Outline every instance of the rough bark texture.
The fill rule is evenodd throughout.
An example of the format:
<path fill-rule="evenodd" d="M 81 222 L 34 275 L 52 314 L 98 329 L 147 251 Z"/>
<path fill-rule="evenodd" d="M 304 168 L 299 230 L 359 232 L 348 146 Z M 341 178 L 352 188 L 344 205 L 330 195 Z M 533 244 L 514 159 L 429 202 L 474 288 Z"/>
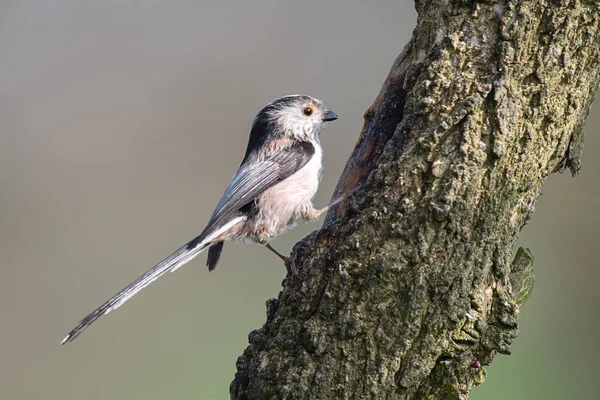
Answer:
<path fill-rule="evenodd" d="M 485 370 L 479 366 L 489 364 L 497 352 L 509 355 L 511 343 L 518 333 L 519 306 L 525 301 L 533 285 L 532 255 L 522 248 L 513 256 L 518 233 L 531 217 L 545 177 L 566 167 L 577 174 L 583 140 L 582 127 L 600 79 L 600 9 L 596 1 L 471 1 L 417 0 L 418 22 L 412 38 L 394 64 L 378 98 L 365 115 L 364 129 L 338 185 L 337 192 L 365 183 L 356 203 L 362 214 L 346 205 L 331 211 L 324 227 L 298 244 L 294 250 L 297 275 L 288 277 L 278 298 L 268 301 L 266 325 L 248 335 L 250 344 L 237 361 L 237 373 L 229 391 L 233 399 L 458 399 L 468 397 L 471 386 L 484 382 Z"/>

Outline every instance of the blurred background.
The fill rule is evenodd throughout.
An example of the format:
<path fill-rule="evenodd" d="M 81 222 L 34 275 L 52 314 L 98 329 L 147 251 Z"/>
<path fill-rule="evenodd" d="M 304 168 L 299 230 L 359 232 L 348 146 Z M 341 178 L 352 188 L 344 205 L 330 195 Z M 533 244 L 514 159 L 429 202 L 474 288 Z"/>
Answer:
<path fill-rule="evenodd" d="M 341 117 L 321 135 L 326 157 L 324 177 L 316 203 L 325 205 L 362 126 L 362 114 L 373 101 L 393 61 L 408 40 L 416 20 L 412 1 L 322 1 L 282 2 L 275 0 L 202 2 L 116 1 L 0 1 L 0 393 L 1 399 L 227 399 L 237 357 L 246 348 L 248 332 L 263 325 L 266 299 L 277 296 L 286 270 L 278 259 L 260 246 L 228 244 L 218 269 L 209 275 L 202 257 L 160 280 L 117 311 L 102 319 L 76 341 L 62 348 L 58 342 L 86 314 L 182 244 L 200 232 L 240 162 L 254 114 L 272 98 L 291 93 L 307 93 L 325 100 Z M 600 105 L 598 101 L 589 115 L 583 173 L 576 179 L 556 174 L 549 178 L 532 220 L 521 236 L 520 244 L 531 248 L 536 258 L 536 287 L 522 311 L 521 332 L 510 357 L 498 356 L 488 371 L 488 382 L 473 391 L 472 399 L 551 399 L 596 398 L 600 385 L 597 375 L 599 282 L 598 256 L 600 172 Z M 274 243 L 283 252 L 320 224 L 303 224 Z"/>

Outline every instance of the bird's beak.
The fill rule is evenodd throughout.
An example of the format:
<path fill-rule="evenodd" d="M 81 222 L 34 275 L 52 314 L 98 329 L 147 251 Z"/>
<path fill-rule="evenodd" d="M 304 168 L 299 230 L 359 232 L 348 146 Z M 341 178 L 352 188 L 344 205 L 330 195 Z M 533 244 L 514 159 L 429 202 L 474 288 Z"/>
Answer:
<path fill-rule="evenodd" d="M 338 119 L 338 115 L 334 112 L 328 109 L 324 112 L 323 116 L 322 121 L 326 122 L 329 121 L 333 121 L 337 119 Z"/>

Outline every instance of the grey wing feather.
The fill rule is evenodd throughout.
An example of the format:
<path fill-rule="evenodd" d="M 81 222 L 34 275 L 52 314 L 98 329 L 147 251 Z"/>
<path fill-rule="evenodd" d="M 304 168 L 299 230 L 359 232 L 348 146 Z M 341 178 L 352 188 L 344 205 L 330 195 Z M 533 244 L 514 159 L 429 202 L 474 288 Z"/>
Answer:
<path fill-rule="evenodd" d="M 259 161 L 247 162 L 240 167 L 219 202 L 211 218 L 207 230 L 212 226 L 219 226 L 225 220 L 244 206 L 254 200 L 263 192 L 277 183 L 287 178 L 299 170 L 309 162 L 315 152 L 314 146 L 307 142 L 299 142 L 268 155 Z"/>
<path fill-rule="evenodd" d="M 262 192 L 279 180 L 280 174 L 280 164 L 266 160 L 250 165 L 245 165 L 241 167 L 233 178 L 231 183 L 226 190 L 219 202 L 213 214 L 214 219 L 233 210 L 237 210 L 256 198 Z"/>

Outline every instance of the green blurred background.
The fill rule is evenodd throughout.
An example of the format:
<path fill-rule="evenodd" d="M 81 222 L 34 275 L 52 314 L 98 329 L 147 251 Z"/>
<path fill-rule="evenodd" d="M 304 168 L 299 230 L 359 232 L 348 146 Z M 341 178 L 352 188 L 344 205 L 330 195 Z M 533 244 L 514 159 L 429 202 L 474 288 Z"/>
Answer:
<path fill-rule="evenodd" d="M 201 230 L 242 157 L 251 120 L 263 104 L 280 95 L 299 92 L 314 95 L 326 101 L 341 117 L 321 135 L 326 157 L 324 178 L 316 203 L 326 203 L 362 126 L 362 114 L 374 99 L 392 63 L 409 38 L 416 19 L 412 1 L 323 1 L 281 2 L 276 0 L 203 2 L 129 1 L 3 1 L 0 5 L 0 399 L 226 399 L 238 356 L 247 345 L 247 333 L 265 322 L 265 300 L 278 294 L 285 271 L 279 260 L 257 245 L 227 244 L 219 269 L 209 275 L 201 258 L 157 282 L 117 311 L 102 319 L 73 343 L 61 348 L 58 343 L 80 318 Z M 598 394 L 598 268 L 599 200 L 600 105 L 596 103 L 586 127 L 587 138 L 582 175 L 576 179 L 557 174 L 548 179 L 534 217 L 521 236 L 520 244 L 531 248 L 536 257 L 536 287 L 522 311 L 521 332 L 510 357 L 500 356 L 488 370 L 488 382 L 473 392 L 472 399 L 552 399 L 597 398 Z M 283 251 L 319 225 L 303 224 L 274 243 Z"/>

